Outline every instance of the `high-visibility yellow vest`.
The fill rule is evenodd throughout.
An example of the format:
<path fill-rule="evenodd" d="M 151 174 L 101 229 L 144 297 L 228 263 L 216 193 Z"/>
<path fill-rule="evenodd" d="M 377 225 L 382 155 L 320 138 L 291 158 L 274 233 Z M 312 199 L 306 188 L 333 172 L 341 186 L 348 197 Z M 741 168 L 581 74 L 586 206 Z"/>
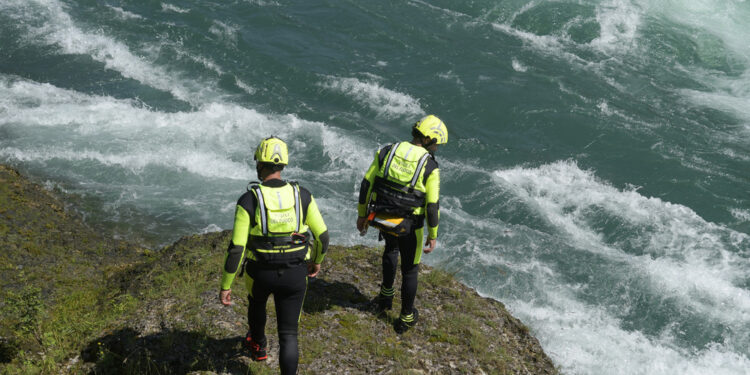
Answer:
<path fill-rule="evenodd" d="M 300 263 L 304 261 L 308 252 L 308 243 L 306 234 L 309 228 L 304 224 L 299 187 L 297 183 L 289 183 L 280 187 L 271 187 L 260 185 L 250 187 L 257 199 L 257 205 L 255 215 L 255 225 L 250 229 L 249 244 L 254 254 L 256 261 L 269 264 L 287 264 Z"/>

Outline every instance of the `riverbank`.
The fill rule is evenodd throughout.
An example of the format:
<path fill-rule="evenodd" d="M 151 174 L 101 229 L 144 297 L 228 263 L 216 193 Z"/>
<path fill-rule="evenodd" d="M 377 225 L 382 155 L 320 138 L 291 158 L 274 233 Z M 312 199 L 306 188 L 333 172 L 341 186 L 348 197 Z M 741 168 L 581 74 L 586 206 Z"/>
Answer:
<path fill-rule="evenodd" d="M 250 373 L 278 373 L 276 327 L 272 300 L 269 304 L 269 360 L 263 363 L 252 362 L 239 344 L 246 331 L 246 292 L 242 282 L 234 282 L 234 306 L 220 306 L 217 297 L 223 259 L 229 241 L 230 231 L 187 236 L 162 249 L 154 250 L 111 238 L 90 228 L 65 206 L 63 196 L 32 183 L 10 167 L 0 166 L 0 246 L 7 250 L 0 255 L 0 310 L 5 318 L 0 324 L 0 365 L 3 373 Z M 393 310 L 385 317 L 373 314 L 370 299 L 378 293 L 380 249 L 332 246 L 318 278 L 310 280 L 300 327 L 300 373 L 474 373 L 551 374 L 557 371 L 527 327 L 508 313 L 501 302 L 482 297 L 445 272 L 425 266 L 420 269 L 420 288 L 417 300 L 420 311 L 419 325 L 403 335 L 397 335 L 391 326 L 399 310 L 398 297 Z"/>

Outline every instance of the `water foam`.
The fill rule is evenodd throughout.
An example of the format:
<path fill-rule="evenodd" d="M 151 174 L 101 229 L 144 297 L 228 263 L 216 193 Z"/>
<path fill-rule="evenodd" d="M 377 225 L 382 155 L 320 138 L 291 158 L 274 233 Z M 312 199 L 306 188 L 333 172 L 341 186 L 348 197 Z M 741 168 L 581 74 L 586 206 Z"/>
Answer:
<path fill-rule="evenodd" d="M 735 208 L 731 210 L 731 214 L 737 219 L 744 222 L 750 222 L 750 209 L 745 209 Z"/>
<path fill-rule="evenodd" d="M 137 101 L 116 99 L 110 97 L 87 95 L 46 84 L 0 76 L 0 108 L 5 115 L 0 120 L 0 126 L 18 133 L 26 133 L 40 127 L 54 128 L 59 137 L 59 146 L 40 146 L 37 133 L 29 134 L 23 144 L 14 141 L 0 149 L 1 156 L 22 161 L 64 160 L 69 161 L 93 160 L 107 166 L 119 166 L 136 174 L 151 165 L 186 171 L 207 178 L 252 179 L 255 173 L 246 162 L 249 149 L 271 133 L 288 140 L 303 153 L 306 142 L 322 145 L 332 167 L 363 170 L 369 163 L 368 156 L 352 157 L 347 153 L 364 146 L 339 135 L 338 131 L 320 123 L 305 121 L 291 115 L 278 116 L 262 114 L 254 110 L 230 104 L 212 103 L 195 112 L 164 113 L 141 107 Z"/>
<path fill-rule="evenodd" d="M 685 29 L 671 31 L 682 33 L 693 42 L 701 59 L 694 65 L 673 67 L 677 70 L 684 69 L 694 79 L 708 87 L 709 90 L 677 89 L 677 93 L 681 94 L 695 104 L 731 113 L 745 121 L 750 121 L 750 113 L 746 104 L 750 98 L 750 51 L 747 47 L 747 41 L 750 36 L 750 6 L 743 0 L 658 1 L 649 0 L 614 0 L 600 3 L 597 16 L 602 27 L 602 35 L 595 44 L 603 44 L 608 53 L 613 53 L 614 49 L 605 46 L 620 47 L 636 44 L 641 37 L 638 30 L 643 27 L 643 19 L 647 17 L 661 21 L 665 20 L 681 26 Z M 716 61 L 732 70 L 741 69 L 741 74 L 731 73 L 701 66 L 707 62 Z M 715 38 L 719 42 L 708 41 Z M 619 42 L 611 43 L 612 39 Z"/>
<path fill-rule="evenodd" d="M 126 44 L 98 32 L 88 32 L 80 29 L 65 10 L 65 6 L 57 0 L 32 0 L 28 1 L 10 0 L 1 5 L 4 12 L 11 13 L 22 22 L 27 31 L 27 38 L 29 43 L 58 46 L 61 53 L 86 55 L 104 64 L 106 69 L 117 71 L 125 77 L 133 79 L 141 83 L 170 93 L 175 97 L 197 107 L 207 102 L 213 102 L 222 96 L 212 83 L 198 81 L 198 82 L 176 78 L 179 74 L 154 65 L 136 53 L 132 52 Z M 41 25 L 39 19 L 45 20 Z"/>
<path fill-rule="evenodd" d="M 327 79 L 319 84 L 321 86 L 327 89 L 345 94 L 361 104 L 368 107 L 384 118 L 395 119 L 406 116 L 414 117 L 426 114 L 419 104 L 419 100 L 412 97 L 406 94 L 386 88 L 374 81 L 362 81 L 356 78 L 334 77 L 327 77 Z"/>
<path fill-rule="evenodd" d="M 623 51 L 629 51 L 636 46 L 638 34 L 640 28 L 643 15 L 642 11 L 634 4 L 628 0 L 608 0 L 597 4 L 596 11 L 596 18 L 600 26 L 600 35 L 589 43 L 590 45 L 600 50 L 609 53 L 620 53 Z"/>
<path fill-rule="evenodd" d="M 359 140 L 323 123 L 303 120 L 293 114 L 283 115 L 265 114 L 233 104 L 211 103 L 191 112 L 164 113 L 144 106 L 138 101 L 86 94 L 24 79 L 0 74 L 0 131 L 9 136 L 0 140 L 0 160 L 13 163 L 20 162 L 33 168 L 44 168 L 48 173 L 66 176 L 75 183 L 67 189 L 101 199 L 104 215 L 95 220 L 111 221 L 116 227 L 147 225 L 141 232 L 162 238 L 161 233 L 172 233 L 179 228 L 198 231 L 210 224 L 229 226 L 235 199 L 249 181 L 257 179 L 250 155 L 260 140 L 272 134 L 287 140 L 291 151 L 300 162 L 285 169 L 285 177 L 312 186 L 321 211 L 330 219 L 331 233 L 345 243 L 354 244 L 362 240 L 356 232 L 344 229 L 356 219 L 350 205 L 356 198 L 359 181 L 372 160 L 372 153 L 360 151 L 378 149 L 371 139 Z M 318 169 L 308 169 L 299 165 L 314 160 Z M 376 236 L 365 239 L 368 244 L 377 245 Z M 159 225 L 153 225 L 150 214 L 159 218 Z M 47 143 L 50 137 L 57 139 L 54 145 Z"/>
<path fill-rule="evenodd" d="M 220 21 L 214 19 L 213 23 L 209 29 L 209 32 L 217 36 L 222 39 L 227 41 L 234 45 L 237 43 L 238 36 L 238 32 L 239 28 L 234 25 L 230 25 Z"/>
<path fill-rule="evenodd" d="M 663 298 L 676 301 L 685 317 L 673 316 L 679 320 L 692 316 L 725 326 L 729 330 L 723 334 L 725 342 L 698 349 L 696 354 L 676 343 L 672 336 L 680 329 L 678 325 L 668 328 L 657 339 L 644 333 L 625 331 L 618 315 L 629 309 L 621 306 L 614 310 L 604 306 L 589 306 L 579 301 L 575 291 L 578 287 L 548 275 L 537 275 L 545 283 L 537 290 L 556 290 L 543 301 L 531 304 L 521 300 L 511 303 L 514 309 L 533 320 L 553 357 L 571 370 L 593 373 L 612 372 L 600 366 L 613 366 L 618 369 L 615 373 L 671 373 L 675 365 L 682 367 L 680 373 L 698 373 L 714 366 L 728 374 L 740 373 L 749 362 L 743 352 L 750 344 L 746 329 L 750 321 L 750 293 L 744 285 L 750 278 L 750 261 L 741 253 L 750 246 L 750 236 L 705 221 L 686 207 L 639 195 L 635 189 L 619 190 L 597 179 L 592 172 L 582 170 L 573 162 L 559 162 L 533 169 L 515 168 L 495 172 L 496 183 L 510 191 L 546 219 L 557 232 L 553 234 L 578 251 L 589 252 L 619 266 L 623 275 L 633 278 Z M 604 222 L 620 223 L 624 233 L 608 239 L 594 226 Z"/>
<path fill-rule="evenodd" d="M 649 13 L 670 19 L 677 23 L 689 26 L 697 30 L 703 31 L 718 37 L 736 54 L 743 57 L 746 61 L 750 60 L 750 51 L 747 47 L 747 41 L 750 36 L 750 5 L 744 0 L 698 0 L 676 1 L 632 0 Z"/>
<path fill-rule="evenodd" d="M 623 329 L 621 320 L 611 316 L 606 310 L 580 302 L 566 290 L 562 290 L 549 278 L 543 286 L 549 292 L 543 303 L 536 303 L 525 300 L 515 300 L 507 302 L 511 309 L 532 325 L 544 348 L 562 368 L 563 373 L 588 374 L 642 374 L 647 375 L 692 374 L 696 375 L 711 374 L 745 374 L 750 362 L 746 356 L 733 350 L 729 345 L 713 344 L 706 348 L 694 351 L 676 347 L 670 337 L 651 337 L 640 332 Z"/>
<path fill-rule="evenodd" d="M 280 2 L 275 1 L 255 0 L 243 0 L 243 2 L 259 6 L 281 6 Z"/>
<path fill-rule="evenodd" d="M 513 58 L 512 61 L 512 67 L 515 71 L 520 72 L 522 73 L 527 71 L 528 69 L 528 67 L 515 58 Z"/>
<path fill-rule="evenodd" d="M 590 71 L 619 91 L 630 94 L 632 89 L 617 83 L 611 76 L 613 70 L 620 71 L 627 65 L 637 64 L 648 70 L 654 64 L 680 74 L 685 74 L 688 80 L 696 80 L 709 89 L 700 91 L 693 88 L 675 88 L 675 92 L 697 105 L 731 113 L 746 122 L 750 121 L 750 113 L 745 105 L 750 98 L 750 53 L 747 44 L 750 27 L 750 8 L 747 2 L 728 0 L 672 1 L 636 0 L 604 0 L 582 2 L 595 8 L 595 21 L 599 27 L 599 35 L 588 43 L 576 43 L 567 33 L 567 26 L 548 35 L 540 35 L 513 27 L 513 20 L 527 12 L 535 12 L 537 6 L 547 4 L 543 2 L 530 1 L 508 16 L 491 23 L 494 29 L 517 38 L 526 46 L 542 54 L 567 61 L 575 68 Z M 671 33 L 692 40 L 702 60 L 710 61 L 715 60 L 735 71 L 730 74 L 701 66 L 701 60 L 694 66 L 663 66 L 663 61 L 649 61 L 654 52 L 648 50 L 649 28 L 661 23 L 671 23 L 680 27 L 669 29 Z M 705 41 L 712 38 L 717 39 L 719 44 Z M 678 45 L 674 49 L 685 48 Z"/>
<path fill-rule="evenodd" d="M 113 10 L 117 13 L 119 17 L 126 20 L 135 19 L 143 19 L 145 18 L 137 14 L 127 11 L 122 8 L 110 5 L 105 5 L 109 8 Z"/>
<path fill-rule="evenodd" d="M 253 95 L 257 93 L 257 89 L 235 77 L 235 83 L 237 86 L 248 94 Z"/>
<path fill-rule="evenodd" d="M 162 11 L 167 12 L 173 12 L 182 14 L 190 12 L 190 9 L 187 9 L 181 8 L 175 5 L 167 3 L 161 3 L 161 5 Z"/>

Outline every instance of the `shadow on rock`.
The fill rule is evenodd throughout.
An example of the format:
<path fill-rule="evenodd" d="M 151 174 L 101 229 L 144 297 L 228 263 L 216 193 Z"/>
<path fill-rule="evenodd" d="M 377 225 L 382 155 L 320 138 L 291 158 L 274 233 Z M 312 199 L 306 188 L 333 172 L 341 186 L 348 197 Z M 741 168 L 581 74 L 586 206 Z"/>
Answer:
<path fill-rule="evenodd" d="M 94 363 L 89 374 L 184 374 L 195 371 L 211 371 L 219 373 L 242 374 L 253 374 L 248 365 L 250 359 L 243 354 L 241 347 L 241 337 L 222 339 L 215 339 L 202 333 L 170 330 L 164 331 L 141 337 L 138 332 L 130 328 L 122 329 L 91 342 L 82 352 L 82 358 L 85 362 Z"/>
<path fill-rule="evenodd" d="M 371 310 L 371 303 L 370 299 L 362 294 L 357 287 L 351 284 L 338 281 L 331 282 L 318 278 L 309 279 L 309 282 L 303 307 L 303 309 L 306 313 L 318 313 L 329 309 L 333 306 L 338 306 L 357 309 L 366 312 Z"/>
<path fill-rule="evenodd" d="M 10 363 L 16 355 L 18 348 L 16 344 L 12 341 L 3 337 L 0 337 L 0 363 Z"/>

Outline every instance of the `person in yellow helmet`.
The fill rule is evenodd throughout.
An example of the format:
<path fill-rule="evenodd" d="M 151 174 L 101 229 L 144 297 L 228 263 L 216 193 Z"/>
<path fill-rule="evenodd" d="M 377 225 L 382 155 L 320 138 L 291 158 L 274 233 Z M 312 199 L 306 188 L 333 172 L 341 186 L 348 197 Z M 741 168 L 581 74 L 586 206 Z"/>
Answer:
<path fill-rule="evenodd" d="M 415 325 L 418 319 L 418 312 L 414 305 L 416 295 L 419 264 L 423 253 L 430 253 L 436 248 L 439 218 L 439 190 L 440 180 L 438 164 L 433 155 L 439 146 L 448 142 L 447 126 L 435 115 L 428 115 L 415 123 L 412 129 L 412 141 L 395 143 L 384 147 L 377 151 L 373 160 L 362 181 L 359 194 L 357 228 L 363 235 L 369 224 L 380 230 L 379 237 L 386 241 L 382 261 L 383 279 L 380 292 L 376 299 L 378 312 L 392 309 L 392 300 L 395 292 L 393 287 L 400 254 L 402 279 L 401 292 L 401 313 L 394 326 L 397 333 L 403 333 Z M 427 222 L 427 235 L 425 240 L 425 217 Z"/>
<path fill-rule="evenodd" d="M 311 193 L 295 182 L 288 182 L 281 179 L 281 172 L 289 160 L 287 146 L 280 138 L 270 137 L 261 141 L 255 152 L 256 170 L 261 183 L 251 184 L 237 202 L 232 237 L 226 255 L 221 282 L 220 300 L 223 305 L 231 305 L 231 286 L 237 274 L 244 272 L 249 301 L 248 318 L 249 330 L 243 343 L 255 361 L 267 360 L 267 339 L 265 334 L 266 314 L 266 305 L 269 295 L 273 294 L 276 311 L 280 349 L 279 362 L 282 374 L 296 374 L 298 362 L 297 332 L 307 285 L 307 277 L 316 277 L 327 250 L 329 239 L 327 228 Z M 312 233 L 312 242 L 308 238 L 308 232 Z"/>

